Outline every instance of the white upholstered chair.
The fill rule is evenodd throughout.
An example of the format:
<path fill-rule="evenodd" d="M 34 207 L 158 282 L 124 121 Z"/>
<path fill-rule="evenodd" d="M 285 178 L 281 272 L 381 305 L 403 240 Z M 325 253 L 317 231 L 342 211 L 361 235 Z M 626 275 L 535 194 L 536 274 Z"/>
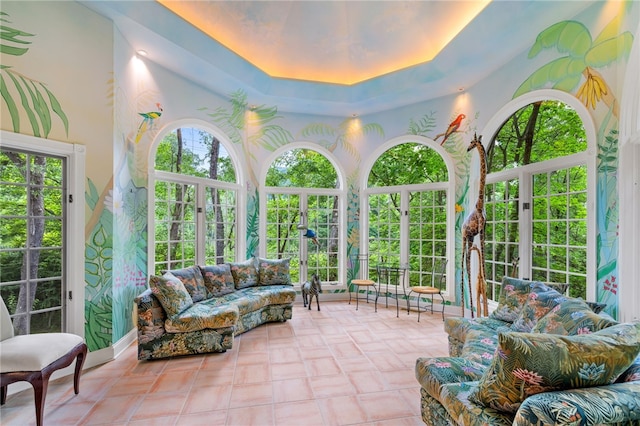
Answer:
<path fill-rule="evenodd" d="M 43 414 L 49 379 L 53 372 L 66 367 L 76 360 L 74 380 L 74 388 L 75 394 L 79 394 L 79 380 L 88 349 L 81 337 L 70 333 L 46 333 L 14 336 L 13 325 L 7 308 L 4 302 L 0 297 L 0 401 L 3 406 L 6 401 L 8 385 L 20 381 L 28 381 L 34 388 L 36 423 L 39 426 L 43 425 Z"/>

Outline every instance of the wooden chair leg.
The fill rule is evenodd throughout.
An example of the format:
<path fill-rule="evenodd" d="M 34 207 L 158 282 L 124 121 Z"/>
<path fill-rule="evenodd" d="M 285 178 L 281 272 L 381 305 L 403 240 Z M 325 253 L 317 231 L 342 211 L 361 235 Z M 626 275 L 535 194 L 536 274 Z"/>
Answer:
<path fill-rule="evenodd" d="M 47 392 L 48 388 L 49 377 L 44 377 L 41 373 L 33 376 L 33 378 L 29 381 L 33 387 L 34 391 L 34 395 L 36 416 L 36 422 L 37 426 L 42 426 L 43 422 L 43 416 L 46 397 Z"/>
<path fill-rule="evenodd" d="M 76 395 L 79 394 L 80 377 L 82 372 L 83 366 L 86 359 L 87 350 L 87 346 L 85 344 L 80 350 L 77 356 L 76 361 L 74 376 L 74 391 Z"/>
<path fill-rule="evenodd" d="M 7 386 L 1 386 L 0 389 L 0 405 L 4 405 L 6 403 L 7 391 Z"/>

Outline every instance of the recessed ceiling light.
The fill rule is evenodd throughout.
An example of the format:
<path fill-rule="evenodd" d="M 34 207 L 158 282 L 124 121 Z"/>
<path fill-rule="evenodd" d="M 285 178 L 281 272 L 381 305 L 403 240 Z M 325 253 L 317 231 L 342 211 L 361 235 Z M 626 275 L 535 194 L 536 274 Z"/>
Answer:
<path fill-rule="evenodd" d="M 145 56 L 145 58 L 148 54 L 146 50 L 144 50 L 140 49 L 139 51 L 138 49 L 136 53 L 140 56 Z"/>

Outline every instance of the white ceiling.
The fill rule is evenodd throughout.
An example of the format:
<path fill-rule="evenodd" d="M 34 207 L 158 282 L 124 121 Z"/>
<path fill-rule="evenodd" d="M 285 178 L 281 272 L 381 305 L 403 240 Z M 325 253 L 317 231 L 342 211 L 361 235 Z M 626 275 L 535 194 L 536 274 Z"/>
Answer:
<path fill-rule="evenodd" d="M 170 1 L 162 0 L 164 4 L 148 1 L 79 1 L 84 5 L 111 19 L 133 48 L 146 50 L 151 60 L 215 92 L 226 95 L 238 89 L 246 90 L 249 103 L 275 105 L 282 111 L 343 116 L 373 113 L 455 93 L 461 87 L 468 88 L 529 48 L 540 31 L 560 20 L 573 18 L 596 0 L 548 1 L 532 0 L 494 1 L 486 6 L 478 0 L 344 1 Z M 179 6 L 180 16 L 170 10 Z"/>

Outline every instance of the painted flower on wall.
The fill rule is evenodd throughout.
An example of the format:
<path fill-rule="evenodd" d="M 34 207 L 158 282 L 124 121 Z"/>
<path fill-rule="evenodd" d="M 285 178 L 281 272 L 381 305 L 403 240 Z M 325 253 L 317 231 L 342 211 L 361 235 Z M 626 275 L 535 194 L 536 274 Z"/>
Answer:
<path fill-rule="evenodd" d="M 105 202 L 104 200 L 105 208 L 108 209 L 113 215 L 118 215 L 122 214 L 123 210 L 123 199 L 122 194 L 117 188 L 115 189 L 109 190 L 108 194 L 105 197 Z"/>

